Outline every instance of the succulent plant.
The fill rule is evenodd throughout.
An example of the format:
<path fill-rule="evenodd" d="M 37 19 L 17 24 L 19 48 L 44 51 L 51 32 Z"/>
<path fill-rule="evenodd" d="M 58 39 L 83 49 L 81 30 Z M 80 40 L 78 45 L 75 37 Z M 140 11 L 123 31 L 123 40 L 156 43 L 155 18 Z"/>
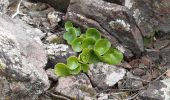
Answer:
<path fill-rule="evenodd" d="M 55 72 L 57 76 L 65 76 L 74 75 L 78 74 L 82 72 L 88 72 L 89 68 L 89 64 L 100 62 L 102 61 L 109 64 L 119 64 L 123 59 L 123 54 L 118 50 L 112 47 L 111 48 L 111 44 L 109 40 L 101 38 L 101 34 L 100 33 L 97 29 L 93 28 L 88 28 L 85 34 L 81 34 L 81 32 L 79 28 L 75 28 L 71 22 L 72 21 L 67 21 L 65 24 L 65 28 L 66 32 L 64 33 L 63 37 L 67 42 L 67 43 L 71 45 L 74 51 L 79 53 L 79 55 L 78 57 L 74 56 L 69 57 L 67 60 L 67 64 L 61 63 L 56 64 L 55 67 Z"/>

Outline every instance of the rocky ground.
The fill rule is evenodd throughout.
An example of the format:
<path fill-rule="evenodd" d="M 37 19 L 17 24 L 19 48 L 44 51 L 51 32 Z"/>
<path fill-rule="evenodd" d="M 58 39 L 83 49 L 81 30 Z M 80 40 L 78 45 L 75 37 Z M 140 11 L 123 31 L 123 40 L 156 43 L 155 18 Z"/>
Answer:
<path fill-rule="evenodd" d="M 0 0 L 0 100 L 170 100 L 170 1 L 166 0 L 84 0 L 8 0 Z M 64 77 L 58 77 L 55 75 L 53 70 L 56 63 L 61 62 L 65 62 L 68 57 L 72 55 L 77 55 L 63 39 L 64 28 L 64 22 L 68 20 L 72 21 L 75 25 L 83 30 L 89 27 L 96 27 L 102 34 L 102 36 L 110 40 L 113 46 L 122 51 L 124 55 L 124 59 L 120 65 L 111 65 L 104 63 L 91 64 L 89 72 L 74 76 Z"/>

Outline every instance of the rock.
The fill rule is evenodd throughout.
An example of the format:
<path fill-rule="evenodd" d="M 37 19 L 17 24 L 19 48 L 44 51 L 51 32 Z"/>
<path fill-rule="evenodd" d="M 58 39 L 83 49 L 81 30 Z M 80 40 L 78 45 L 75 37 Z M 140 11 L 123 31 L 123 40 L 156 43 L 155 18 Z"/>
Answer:
<path fill-rule="evenodd" d="M 49 35 L 46 39 L 46 42 L 49 43 L 53 43 L 56 44 L 54 43 L 59 44 L 66 44 L 66 42 L 63 38 L 64 31 L 60 32 L 57 32 L 59 33 Z"/>
<path fill-rule="evenodd" d="M 52 12 L 50 12 L 47 17 L 48 17 L 48 19 L 52 27 L 55 27 L 57 25 L 59 24 L 57 23 L 61 21 L 61 16 L 59 16 L 58 12 L 54 11 Z"/>
<path fill-rule="evenodd" d="M 88 73 L 89 77 L 90 77 L 93 84 L 99 88 L 104 89 L 106 89 L 115 85 L 119 80 L 123 79 L 124 75 L 125 77 L 126 70 L 122 68 L 116 67 L 116 66 L 103 63 L 98 63 L 96 64 L 91 64 L 90 67 L 90 71 Z"/>
<path fill-rule="evenodd" d="M 146 74 L 146 70 L 144 70 L 140 68 L 134 68 L 133 70 L 133 74 L 137 76 L 142 76 Z"/>
<path fill-rule="evenodd" d="M 159 63 L 160 61 L 160 51 L 158 50 L 154 50 L 150 49 L 152 50 L 147 50 L 147 52 L 145 52 L 145 53 L 151 61 L 155 63 Z"/>
<path fill-rule="evenodd" d="M 0 13 L 5 13 L 7 10 L 8 4 L 9 6 L 9 1 L 7 0 L 0 0 Z"/>
<path fill-rule="evenodd" d="M 148 88 L 146 89 L 148 90 L 142 90 L 139 96 L 142 100 L 147 100 L 145 99 L 150 100 L 170 100 L 170 93 L 169 95 L 170 91 L 170 78 L 167 79 L 166 79 L 159 81 L 155 81 L 151 83 L 150 84 Z"/>
<path fill-rule="evenodd" d="M 11 18 L 17 17 L 15 16 L 19 14 L 19 11 L 22 0 L 9 0 L 9 6 L 8 4 L 7 10 L 5 14 L 9 15 Z"/>
<path fill-rule="evenodd" d="M 64 77 L 60 77 L 58 81 L 58 84 L 55 90 L 56 90 L 56 92 L 63 94 L 61 95 L 69 96 L 71 98 L 75 98 L 80 97 L 78 98 L 85 100 L 82 98 L 92 97 L 97 94 L 96 93 L 96 92 L 93 88 L 91 84 L 89 79 L 88 78 L 85 74 L 79 74 L 81 75 L 74 76 Z"/>
<path fill-rule="evenodd" d="M 126 97 L 124 95 L 124 93 L 118 93 L 120 94 L 114 93 L 100 93 L 98 96 L 97 100 L 118 100 L 122 98 L 122 97 Z"/>
<path fill-rule="evenodd" d="M 154 44 L 154 48 L 159 50 L 165 48 L 167 45 L 168 47 L 168 45 L 170 42 L 169 40 L 156 40 L 156 42 Z"/>
<path fill-rule="evenodd" d="M 6 90 L 2 92 L 0 92 L 1 98 L 7 98 L 16 100 L 17 99 L 35 99 L 41 93 L 49 88 L 49 81 L 47 76 L 43 68 L 46 64 L 47 60 L 45 51 L 42 46 L 40 39 L 41 34 L 43 33 L 39 31 L 38 32 L 26 25 L 22 22 L 18 20 L 13 20 L 9 18 L 5 15 L 0 14 L 0 59 L 4 69 L 0 76 L 4 81 L 5 82 L 0 82 L 0 86 L 3 86 L 5 83 L 5 86 L 0 88 L 0 90 Z"/>
<path fill-rule="evenodd" d="M 8 83 L 9 83 L 5 77 L 0 77 L 0 99 L 4 100 L 6 96 L 7 98 L 7 95 L 6 94 L 11 91 L 10 90 Z"/>
<path fill-rule="evenodd" d="M 67 8 L 70 2 L 70 0 L 37 0 L 35 1 L 39 1 L 47 3 L 56 9 L 61 11 L 66 12 L 67 10 Z"/>
<path fill-rule="evenodd" d="M 169 46 L 165 48 L 160 51 L 160 53 L 162 60 L 167 64 L 165 65 L 170 66 L 170 52 L 169 54 L 170 50 L 170 46 Z"/>
<path fill-rule="evenodd" d="M 103 0 L 110 3 L 113 3 L 121 5 L 123 4 L 124 0 Z"/>
<path fill-rule="evenodd" d="M 49 61 L 49 65 L 51 66 L 48 66 L 48 67 L 52 66 L 53 68 L 55 64 L 58 63 L 66 63 L 67 58 L 70 56 L 76 55 L 76 54 L 68 45 L 64 44 L 48 44 L 47 46 L 46 44 L 46 49 Z"/>
<path fill-rule="evenodd" d="M 139 56 L 143 50 L 143 41 L 140 30 L 138 28 L 133 18 L 130 14 L 126 7 L 119 5 L 111 3 L 106 2 L 102 0 L 97 1 L 95 0 L 71 0 L 68 9 L 66 16 L 66 19 L 69 20 L 73 21 L 75 23 L 83 27 L 94 27 L 100 30 L 104 36 L 108 38 L 108 39 L 113 42 L 111 43 L 116 45 L 117 41 L 116 43 L 115 37 L 124 47 L 126 47 L 132 51 L 134 53 Z"/>
<path fill-rule="evenodd" d="M 143 88 L 143 83 L 141 78 L 139 77 L 141 76 L 136 76 L 133 74 L 129 72 L 127 74 L 127 78 L 126 82 L 121 85 L 125 85 L 120 87 L 122 87 L 128 89 L 139 89 Z"/>
<path fill-rule="evenodd" d="M 55 69 L 47 69 L 46 72 L 48 76 L 49 79 L 53 81 L 57 81 L 58 79 L 57 75 L 55 75 L 54 70 Z"/>
<path fill-rule="evenodd" d="M 130 10 L 136 21 L 136 22 L 140 29 L 144 37 L 145 36 L 151 36 L 155 31 L 160 30 L 165 32 L 169 32 L 170 30 L 168 27 L 170 27 L 170 1 L 164 0 L 156 0 L 152 1 L 146 0 L 125 0 L 125 6 L 130 9 Z"/>
<path fill-rule="evenodd" d="M 136 80 L 132 80 L 131 84 L 132 84 L 131 88 L 134 89 L 139 89 L 144 87 L 142 81 Z"/>

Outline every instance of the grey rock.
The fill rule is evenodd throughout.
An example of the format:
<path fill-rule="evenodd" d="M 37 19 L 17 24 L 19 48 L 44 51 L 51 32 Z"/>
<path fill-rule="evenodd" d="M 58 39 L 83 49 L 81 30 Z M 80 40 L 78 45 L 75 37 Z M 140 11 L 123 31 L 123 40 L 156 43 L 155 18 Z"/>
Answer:
<path fill-rule="evenodd" d="M 93 88 L 91 84 L 89 79 L 88 78 L 85 74 L 79 74 L 81 75 L 74 76 L 64 77 L 60 77 L 58 81 L 58 84 L 55 90 L 57 92 L 63 94 L 61 95 L 65 95 L 68 96 L 72 98 L 77 98 L 78 96 L 81 100 L 81 98 L 94 97 L 92 96 L 96 95 L 96 91 Z"/>
<path fill-rule="evenodd" d="M 148 86 L 147 90 L 142 90 L 142 91 L 139 96 L 141 96 L 139 97 L 143 100 L 145 99 L 154 100 L 170 100 L 170 79 L 163 79 L 165 80 L 157 81 L 150 83 L 149 88 Z"/>
<path fill-rule="evenodd" d="M 0 0 L 0 13 L 5 13 L 7 10 L 8 4 L 9 6 L 9 1 L 7 0 Z"/>
<path fill-rule="evenodd" d="M 99 63 L 95 64 L 91 64 L 90 67 L 90 72 L 89 70 L 88 74 L 92 81 L 94 85 L 95 85 L 99 88 L 104 89 L 106 89 L 115 85 L 119 80 L 123 79 L 124 75 L 125 77 L 126 70 L 122 68 L 116 67 L 116 66 L 103 63 Z"/>
<path fill-rule="evenodd" d="M 6 95 L 9 91 L 10 90 L 7 79 L 4 77 L 0 77 L 0 99 L 4 100 L 6 96 Z M 1 73 L 2 73 L 2 72 L 1 71 Z"/>
<path fill-rule="evenodd" d="M 37 97 L 41 93 L 49 88 L 49 81 L 47 75 L 43 69 L 43 68 L 46 64 L 47 60 L 45 51 L 40 43 L 41 43 L 40 39 L 41 32 L 38 32 L 21 22 L 21 21 L 9 19 L 8 16 L 0 14 L 0 59 L 3 66 L 4 71 L 3 72 L 4 74 L 0 75 L 5 79 L 7 84 L 5 86 L 7 87 L 1 87 L 0 91 L 1 90 L 5 90 L 7 91 L 3 91 L 5 96 L 5 97 L 9 97 L 9 99 L 27 99 L 25 98 L 33 99 Z M 0 85 L 4 85 L 3 81 Z M 2 91 L 0 95 L 2 95 Z M 4 98 L 3 96 L 0 98 Z"/>
<path fill-rule="evenodd" d="M 149 58 L 152 62 L 159 63 L 160 61 L 160 51 L 156 50 L 157 51 L 153 50 L 155 51 L 150 50 L 152 51 L 147 51 L 146 53 Z"/>
<path fill-rule="evenodd" d="M 156 40 L 156 42 L 154 44 L 155 49 L 159 49 L 158 50 L 165 48 L 167 45 L 168 47 L 168 45 L 170 42 L 169 40 Z"/>
<path fill-rule="evenodd" d="M 132 88 L 134 89 L 138 89 L 143 88 L 143 84 L 142 81 L 136 80 L 132 80 L 131 84 L 132 82 Z"/>
<path fill-rule="evenodd" d="M 97 100 L 117 100 L 121 99 L 121 94 L 111 93 L 100 93 L 98 96 Z"/>
<path fill-rule="evenodd" d="M 36 0 L 39 1 L 47 3 L 56 9 L 62 11 L 66 12 L 67 10 L 67 8 L 70 2 L 70 0 Z"/>
<path fill-rule="evenodd" d="M 143 88 L 143 81 L 145 81 L 138 76 L 135 76 L 135 75 L 129 72 L 127 74 L 127 78 L 126 83 L 121 84 L 124 85 L 120 87 L 122 88 L 123 86 L 123 88 L 130 89 L 139 89 Z"/>
<path fill-rule="evenodd" d="M 63 38 L 63 34 L 66 32 L 62 31 L 60 32 L 59 32 L 55 34 L 49 34 L 46 39 L 46 42 L 49 43 L 63 44 L 66 44 L 66 42 Z"/>
<path fill-rule="evenodd" d="M 57 25 L 59 24 L 57 23 L 61 21 L 61 16 L 59 16 L 59 13 L 55 11 L 48 13 L 48 16 L 47 16 L 50 23 L 52 27 L 55 27 Z"/>
<path fill-rule="evenodd" d="M 58 79 L 57 75 L 55 75 L 54 70 L 55 69 L 49 69 L 47 70 L 46 71 L 46 72 L 48 76 L 48 78 L 52 80 L 53 81 L 57 81 Z"/>
<path fill-rule="evenodd" d="M 170 5 L 170 1 L 164 0 L 153 0 L 155 1 L 147 0 L 125 0 L 125 6 L 130 9 L 130 10 L 136 21 L 136 22 L 140 29 L 144 37 L 145 36 L 151 36 L 155 31 L 160 30 L 165 32 L 169 32 L 170 30 L 168 27 L 170 27 L 170 14 L 169 9 Z"/>
<path fill-rule="evenodd" d="M 94 27 L 100 30 L 104 36 L 105 37 L 109 39 L 112 43 L 115 46 L 117 42 L 116 39 L 125 47 L 126 47 L 131 50 L 131 51 L 137 55 L 141 55 L 140 54 L 143 50 L 143 40 L 141 34 L 141 33 L 135 22 L 135 21 L 126 7 L 119 5 L 111 3 L 106 2 L 102 0 L 97 0 L 99 1 L 93 0 L 71 0 L 68 9 L 66 16 L 66 19 L 70 20 L 79 25 L 83 27 Z"/>
<path fill-rule="evenodd" d="M 73 56 L 77 54 L 67 45 L 65 44 L 47 44 L 46 47 L 46 49 L 50 65 L 53 66 L 57 63 L 66 63 L 66 61 L 69 56 Z"/>
<path fill-rule="evenodd" d="M 165 48 L 160 51 L 160 53 L 161 57 L 168 67 L 169 65 L 170 67 L 170 52 L 169 54 L 170 50 L 170 46 L 169 46 Z"/>

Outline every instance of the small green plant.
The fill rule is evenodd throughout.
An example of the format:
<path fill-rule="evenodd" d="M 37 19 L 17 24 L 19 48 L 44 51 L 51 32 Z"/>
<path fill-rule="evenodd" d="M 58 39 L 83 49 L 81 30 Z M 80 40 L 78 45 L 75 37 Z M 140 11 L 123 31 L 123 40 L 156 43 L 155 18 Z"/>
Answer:
<path fill-rule="evenodd" d="M 111 44 L 109 40 L 101 38 L 101 34 L 100 33 L 97 29 L 93 28 L 88 28 L 85 34 L 81 34 L 81 33 L 80 29 L 74 27 L 72 23 L 69 21 L 68 20 L 65 24 L 65 27 L 66 31 L 63 36 L 63 37 L 67 42 L 67 43 L 71 45 L 74 51 L 79 53 L 79 55 L 78 57 L 74 56 L 72 56 L 67 59 L 67 64 L 61 63 L 56 64 L 55 67 L 55 72 L 57 76 L 66 76 L 79 74 L 81 72 L 88 72 L 89 68 L 89 64 L 100 62 L 102 61 L 103 62 L 110 64 L 116 64 L 120 63 L 123 59 L 123 55 L 120 51 L 116 49 L 111 47 Z"/>

